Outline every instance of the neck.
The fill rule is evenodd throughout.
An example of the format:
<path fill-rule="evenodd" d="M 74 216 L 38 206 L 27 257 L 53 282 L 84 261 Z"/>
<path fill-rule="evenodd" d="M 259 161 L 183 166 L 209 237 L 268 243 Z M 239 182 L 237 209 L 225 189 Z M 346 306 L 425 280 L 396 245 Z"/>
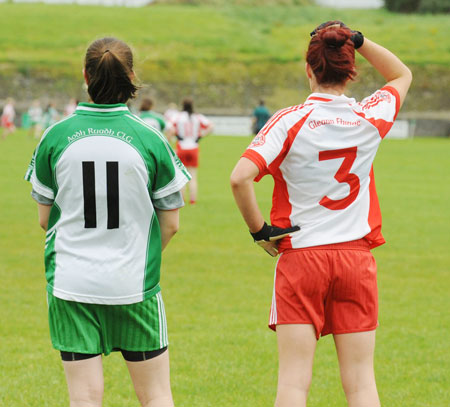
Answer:
<path fill-rule="evenodd" d="M 328 85 L 330 86 L 324 85 L 320 85 L 316 83 L 311 83 L 311 89 L 313 93 L 323 93 L 335 95 L 339 96 L 345 93 L 346 87 L 346 85 Z"/>

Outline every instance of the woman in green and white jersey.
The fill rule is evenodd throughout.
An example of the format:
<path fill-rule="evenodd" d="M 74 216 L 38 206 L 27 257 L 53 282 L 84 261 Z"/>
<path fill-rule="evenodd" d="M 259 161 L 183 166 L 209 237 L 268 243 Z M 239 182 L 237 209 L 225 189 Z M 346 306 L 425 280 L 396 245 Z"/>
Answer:
<path fill-rule="evenodd" d="M 86 53 L 84 74 L 91 103 L 80 103 L 74 113 L 46 130 L 34 154 L 26 176 L 33 186 L 32 195 L 38 203 L 40 224 L 46 231 L 45 256 L 50 332 L 53 345 L 61 354 L 68 384 L 71 407 L 101 406 L 103 393 L 102 354 L 120 350 L 126 361 L 138 397 L 142 405 L 173 406 L 170 384 L 167 330 L 165 313 L 159 285 L 161 253 L 178 228 L 179 218 L 178 209 L 184 205 L 180 191 L 189 180 L 190 176 L 162 134 L 131 113 L 125 103 L 136 94 L 137 88 L 133 83 L 134 77 L 132 52 L 126 44 L 114 38 L 103 38 L 92 43 Z"/>
<path fill-rule="evenodd" d="M 144 98 L 141 103 L 139 115 L 142 120 L 159 131 L 164 132 L 166 125 L 166 123 L 163 116 L 159 114 L 152 110 L 154 103 L 151 98 Z"/>

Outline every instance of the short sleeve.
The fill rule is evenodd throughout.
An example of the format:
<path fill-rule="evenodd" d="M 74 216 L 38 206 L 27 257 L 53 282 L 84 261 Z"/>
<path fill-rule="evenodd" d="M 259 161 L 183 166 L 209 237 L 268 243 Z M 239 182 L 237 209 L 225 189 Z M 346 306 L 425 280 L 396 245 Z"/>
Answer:
<path fill-rule="evenodd" d="M 384 138 L 391 128 L 398 114 L 400 107 L 400 98 L 397 90 L 394 87 L 386 86 L 367 97 L 358 104 L 358 109 L 357 114 L 367 120 L 377 128 L 381 138 Z"/>
<path fill-rule="evenodd" d="M 259 175 L 255 179 L 255 181 L 259 181 L 263 176 L 268 174 L 272 171 L 270 167 L 281 154 L 287 138 L 287 132 L 283 122 L 280 121 L 268 126 L 267 125 L 258 133 L 242 156 L 254 162 L 257 166 L 259 170 Z"/>
<path fill-rule="evenodd" d="M 189 173 L 176 155 L 167 141 L 161 136 L 157 145 L 157 149 L 153 153 L 155 161 L 155 170 L 153 177 L 151 196 L 153 200 L 161 199 L 176 192 L 181 190 L 184 186 L 191 178 Z"/>
<path fill-rule="evenodd" d="M 296 136 L 313 110 L 313 108 L 304 109 L 305 105 L 298 105 L 289 107 L 276 112 L 255 137 L 250 145 L 242 156 L 251 160 L 258 166 L 259 174 L 254 181 L 259 181 L 264 175 L 269 174 L 275 175 L 284 159 L 288 153 Z"/>
<path fill-rule="evenodd" d="M 37 147 L 33 155 L 27 171 L 24 178 L 31 183 L 34 191 L 40 195 L 50 200 L 55 200 L 53 175 L 50 163 L 50 152 L 45 138 L 43 138 Z"/>
<path fill-rule="evenodd" d="M 205 117 L 205 116 L 201 114 L 197 114 L 199 115 L 197 116 L 200 124 L 200 128 L 203 129 L 207 128 L 210 124 L 210 120 Z"/>
<path fill-rule="evenodd" d="M 181 208 L 184 206 L 184 202 L 183 197 L 181 191 L 176 192 L 162 198 L 158 199 L 154 199 L 153 202 L 154 207 L 161 210 L 173 210 Z"/>

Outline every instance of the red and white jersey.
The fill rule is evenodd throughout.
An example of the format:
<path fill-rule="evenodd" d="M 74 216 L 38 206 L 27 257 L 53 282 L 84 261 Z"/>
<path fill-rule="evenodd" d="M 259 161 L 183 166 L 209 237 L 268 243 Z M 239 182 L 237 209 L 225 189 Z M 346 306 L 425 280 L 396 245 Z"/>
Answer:
<path fill-rule="evenodd" d="M 15 118 L 15 112 L 14 105 L 10 103 L 8 103 L 4 106 L 2 114 L 2 119 L 6 121 L 13 122 Z"/>
<path fill-rule="evenodd" d="M 300 226 L 301 230 L 281 241 L 279 249 L 299 248 L 350 241 L 365 237 L 372 248 L 385 243 L 381 230 L 381 215 L 376 191 L 372 165 L 379 145 L 390 129 L 399 111 L 400 99 L 396 89 L 386 86 L 360 102 L 348 97 L 314 93 L 310 95 L 304 104 L 283 109 L 276 113 L 258 134 L 243 155 L 254 162 L 259 168 L 259 174 L 255 181 L 259 181 L 265 174 L 271 174 L 275 181 L 271 214 L 271 224 L 280 227 Z"/>
<path fill-rule="evenodd" d="M 189 115 L 185 110 L 175 115 L 170 121 L 171 124 L 175 130 L 177 137 L 179 147 L 184 150 L 195 149 L 198 147 L 198 141 L 202 136 L 202 131 L 206 129 L 210 124 L 210 122 L 204 115 L 195 113 Z"/>

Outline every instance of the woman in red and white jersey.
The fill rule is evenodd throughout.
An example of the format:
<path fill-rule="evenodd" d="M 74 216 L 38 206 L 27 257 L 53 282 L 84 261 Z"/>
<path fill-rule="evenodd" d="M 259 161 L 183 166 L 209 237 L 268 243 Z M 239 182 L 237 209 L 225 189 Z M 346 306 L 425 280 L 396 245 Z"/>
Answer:
<path fill-rule="evenodd" d="M 199 143 L 200 139 L 208 134 L 212 131 L 213 125 L 203 114 L 194 113 L 193 100 L 189 98 L 183 99 L 183 110 L 175 114 L 170 120 L 168 133 L 169 137 L 176 136 L 177 140 L 176 149 L 176 153 L 191 175 L 192 178 L 188 185 L 189 191 L 189 198 L 190 204 L 195 204 L 197 199 L 198 186 L 197 175 L 199 152 Z"/>
<path fill-rule="evenodd" d="M 312 92 L 303 104 L 278 111 L 259 133 L 245 152 L 232 173 L 231 182 L 235 199 L 255 241 L 274 257 L 281 252 L 276 266 L 274 288 L 269 325 L 277 333 L 279 356 L 278 390 L 275 406 L 280 407 L 305 406 L 311 379 L 313 359 L 317 341 L 321 335 L 334 334 L 342 381 L 349 407 L 376 407 L 380 405 L 374 376 L 373 359 L 378 312 L 376 264 L 369 250 L 385 242 L 381 233 L 381 216 L 375 186 L 372 164 L 379 145 L 392 126 L 409 88 L 412 78 L 410 70 L 391 52 L 337 21 L 320 24 L 312 33 L 306 57 L 306 72 Z M 344 95 L 347 83 L 355 77 L 355 48 L 384 78 L 387 84 L 359 103 Z M 253 184 L 267 174 L 271 174 L 275 181 L 270 225 L 266 225 L 257 204 Z"/>
<path fill-rule="evenodd" d="M 15 118 L 14 100 L 12 98 L 8 98 L 2 112 L 1 119 L 0 117 L 1 126 L 4 130 L 2 132 L 2 138 L 5 139 L 7 135 L 14 132 L 15 130 L 14 120 Z"/>

